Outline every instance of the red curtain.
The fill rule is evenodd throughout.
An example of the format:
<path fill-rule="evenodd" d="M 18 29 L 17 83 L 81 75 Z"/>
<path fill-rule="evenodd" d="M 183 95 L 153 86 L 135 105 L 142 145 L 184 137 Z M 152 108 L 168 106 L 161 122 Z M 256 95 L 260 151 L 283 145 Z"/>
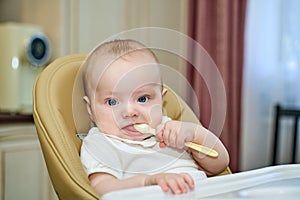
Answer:
<path fill-rule="evenodd" d="M 226 108 L 226 116 L 223 129 L 220 138 L 227 148 L 230 155 L 230 167 L 233 172 L 237 172 L 239 169 L 240 133 L 241 115 L 241 94 L 242 82 L 244 38 L 245 13 L 246 9 L 246 0 L 189 0 L 189 28 L 188 32 L 190 37 L 197 41 L 209 54 L 215 63 L 220 73 L 224 83 L 227 103 Z M 197 96 L 200 112 L 200 120 L 203 125 L 208 127 L 211 117 L 211 98 L 206 85 L 202 77 L 196 72 L 194 67 L 190 64 L 187 71 L 187 76 Z M 201 63 L 201 58 L 195 49 L 191 49 L 192 59 L 196 62 Z"/>

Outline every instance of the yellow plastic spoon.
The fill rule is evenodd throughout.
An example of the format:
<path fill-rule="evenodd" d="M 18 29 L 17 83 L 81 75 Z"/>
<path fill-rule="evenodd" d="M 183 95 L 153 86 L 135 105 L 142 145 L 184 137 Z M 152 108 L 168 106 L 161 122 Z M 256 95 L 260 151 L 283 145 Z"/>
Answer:
<path fill-rule="evenodd" d="M 212 157 L 216 157 L 218 156 L 218 152 L 210 148 L 191 142 L 185 142 L 185 146 L 186 146 L 193 149 L 198 151 L 202 153 Z M 149 133 L 155 135 L 156 133 L 155 129 L 146 124 L 135 124 L 134 127 L 136 130 L 144 134 L 147 133 Z"/>

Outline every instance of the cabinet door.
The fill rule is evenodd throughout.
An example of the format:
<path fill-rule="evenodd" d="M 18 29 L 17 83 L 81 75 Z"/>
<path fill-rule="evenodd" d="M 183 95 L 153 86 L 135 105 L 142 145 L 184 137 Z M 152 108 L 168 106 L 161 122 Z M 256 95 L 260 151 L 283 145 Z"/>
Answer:
<path fill-rule="evenodd" d="M 25 126 L 0 127 L 0 158 L 1 184 L 0 188 L 1 200 L 11 200 L 15 199 L 32 200 L 46 200 L 57 199 L 53 191 L 47 172 L 40 147 L 36 134 L 34 126 Z"/>

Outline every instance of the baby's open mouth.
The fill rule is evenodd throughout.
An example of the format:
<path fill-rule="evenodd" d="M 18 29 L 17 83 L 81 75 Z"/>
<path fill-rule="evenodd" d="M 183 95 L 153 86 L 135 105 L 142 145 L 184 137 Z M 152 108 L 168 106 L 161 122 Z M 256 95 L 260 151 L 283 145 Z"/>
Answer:
<path fill-rule="evenodd" d="M 134 128 L 134 125 L 129 125 L 122 128 L 122 129 L 125 133 L 127 135 L 131 137 L 132 137 L 133 140 L 143 140 L 147 139 L 151 136 L 153 135 L 149 134 L 144 134 L 138 131 Z"/>

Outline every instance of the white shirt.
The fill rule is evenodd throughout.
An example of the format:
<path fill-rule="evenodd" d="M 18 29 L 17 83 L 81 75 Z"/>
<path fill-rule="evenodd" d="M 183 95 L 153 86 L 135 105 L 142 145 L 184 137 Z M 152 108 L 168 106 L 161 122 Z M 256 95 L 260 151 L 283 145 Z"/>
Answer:
<path fill-rule="evenodd" d="M 88 135 L 84 138 L 81 149 L 81 160 L 87 174 L 89 175 L 96 172 L 104 172 L 112 175 L 119 179 L 125 179 L 140 174 L 172 173 L 177 173 L 184 172 L 189 173 L 193 176 L 195 180 L 203 179 L 207 178 L 204 172 L 198 170 L 198 167 L 189 153 L 184 149 L 180 150 L 168 147 L 162 148 L 159 147 L 159 142 L 156 141 L 154 137 L 144 141 L 130 141 L 114 136 L 112 137 L 101 132 L 97 127 L 92 127 L 89 132 Z"/>

